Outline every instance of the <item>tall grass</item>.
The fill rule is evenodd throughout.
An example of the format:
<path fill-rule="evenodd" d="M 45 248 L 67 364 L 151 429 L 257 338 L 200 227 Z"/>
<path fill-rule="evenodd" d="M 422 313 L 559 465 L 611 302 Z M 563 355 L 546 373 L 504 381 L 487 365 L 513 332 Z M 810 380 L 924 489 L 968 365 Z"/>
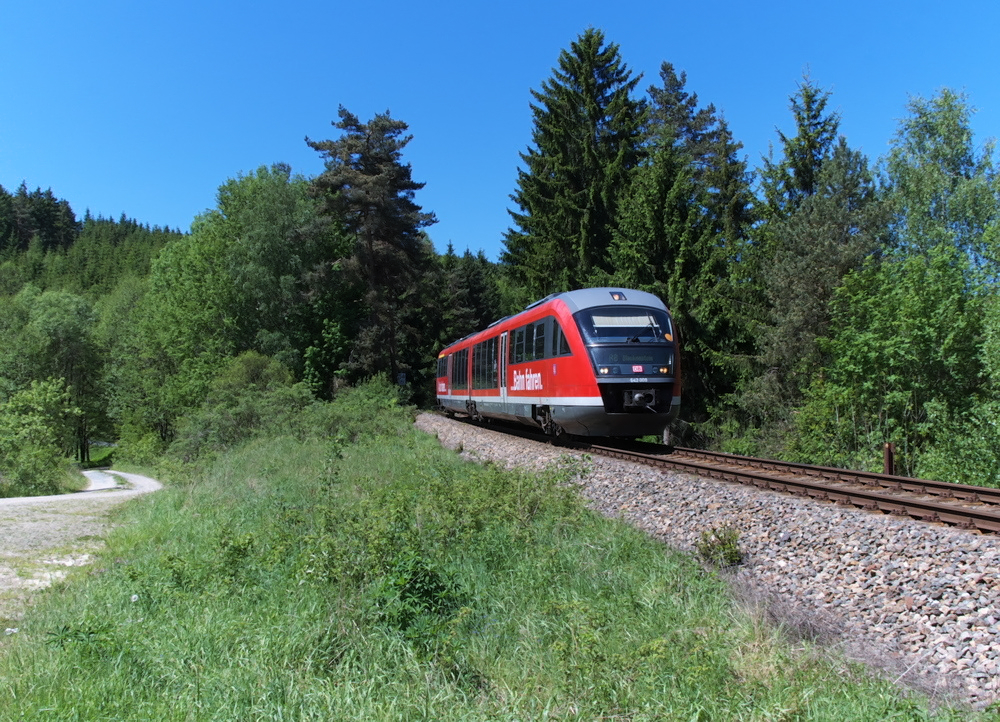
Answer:
<path fill-rule="evenodd" d="M 587 511 L 569 484 L 573 465 L 538 476 L 467 463 L 411 428 L 409 413 L 385 403 L 370 424 L 349 411 L 370 408 L 364 388 L 329 409 L 317 438 L 302 433 L 258 440 L 214 458 L 211 465 L 132 505 L 122 513 L 99 563 L 52 589 L 0 649 L 0 719 L 144 720 L 677 719 L 921 719 L 933 716 L 923 705 L 851 667 L 788 648 L 775 633 L 733 610 L 722 580 L 686 555 L 670 552 L 641 533 Z"/>

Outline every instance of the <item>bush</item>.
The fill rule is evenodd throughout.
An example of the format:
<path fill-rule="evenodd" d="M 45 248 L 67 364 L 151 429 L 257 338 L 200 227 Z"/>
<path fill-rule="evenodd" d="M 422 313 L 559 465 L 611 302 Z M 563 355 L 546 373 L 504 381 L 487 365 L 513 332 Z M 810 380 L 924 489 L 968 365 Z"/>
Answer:
<path fill-rule="evenodd" d="M 64 453 L 64 446 L 71 433 L 72 423 L 79 411 L 71 405 L 63 380 L 49 380 L 43 382 L 33 381 L 30 387 L 14 394 L 6 403 L 0 404 L 0 497 L 13 496 L 54 494 L 62 490 L 67 480 L 70 464 Z"/>
<path fill-rule="evenodd" d="M 232 448 L 261 435 L 291 435 L 300 439 L 335 437 L 348 441 L 380 434 L 399 435 L 412 423 L 412 413 L 399 407 L 399 388 L 389 383 L 384 376 L 378 376 L 356 387 L 342 389 L 333 403 L 316 400 L 305 383 L 292 383 L 291 374 L 279 363 L 254 352 L 249 352 L 230 360 L 213 382 L 211 391 L 200 408 L 179 420 L 177 437 L 168 450 L 173 458 L 189 462 L 202 456 Z"/>
<path fill-rule="evenodd" d="M 699 556 L 706 562 L 714 566 L 724 568 L 736 566 L 743 562 L 744 555 L 739 546 L 739 532 L 732 527 L 724 526 L 702 531 L 701 538 L 696 545 Z"/>

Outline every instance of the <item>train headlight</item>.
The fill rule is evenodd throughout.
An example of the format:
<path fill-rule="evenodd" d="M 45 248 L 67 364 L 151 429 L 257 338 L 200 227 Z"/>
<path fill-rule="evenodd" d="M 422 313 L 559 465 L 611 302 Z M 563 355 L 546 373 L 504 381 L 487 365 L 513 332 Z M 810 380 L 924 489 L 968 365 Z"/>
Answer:
<path fill-rule="evenodd" d="M 610 367 L 600 367 L 598 370 L 599 374 L 604 375 L 610 374 L 609 373 L 610 369 L 608 368 Z"/>
<path fill-rule="evenodd" d="M 668 375 L 670 371 L 669 367 L 665 366 L 662 366 L 657 369 L 657 373 L 664 375 Z"/>

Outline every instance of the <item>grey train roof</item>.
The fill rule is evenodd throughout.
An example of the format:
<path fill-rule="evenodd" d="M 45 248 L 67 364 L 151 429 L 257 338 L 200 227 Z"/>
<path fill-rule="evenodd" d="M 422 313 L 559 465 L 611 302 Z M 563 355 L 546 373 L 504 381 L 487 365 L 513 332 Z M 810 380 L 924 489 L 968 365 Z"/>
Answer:
<path fill-rule="evenodd" d="M 613 287 L 583 289 L 553 294 L 529 305 L 525 310 L 557 298 L 565 302 L 572 313 L 589 308 L 619 304 L 637 306 L 646 306 L 666 310 L 666 306 L 656 295 L 638 290 Z M 625 300 L 614 300 L 610 294 L 617 293 L 623 294 Z"/>

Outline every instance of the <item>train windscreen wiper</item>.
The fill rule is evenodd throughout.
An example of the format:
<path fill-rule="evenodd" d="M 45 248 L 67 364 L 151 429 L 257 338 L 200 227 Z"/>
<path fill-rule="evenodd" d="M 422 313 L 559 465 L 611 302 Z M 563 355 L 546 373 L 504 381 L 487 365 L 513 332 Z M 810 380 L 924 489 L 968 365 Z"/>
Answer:
<path fill-rule="evenodd" d="M 629 343 L 637 343 L 640 341 L 640 337 L 648 330 L 653 330 L 653 335 L 652 340 L 656 341 L 657 337 L 655 322 L 650 322 L 647 326 L 640 331 L 628 340 Z"/>

